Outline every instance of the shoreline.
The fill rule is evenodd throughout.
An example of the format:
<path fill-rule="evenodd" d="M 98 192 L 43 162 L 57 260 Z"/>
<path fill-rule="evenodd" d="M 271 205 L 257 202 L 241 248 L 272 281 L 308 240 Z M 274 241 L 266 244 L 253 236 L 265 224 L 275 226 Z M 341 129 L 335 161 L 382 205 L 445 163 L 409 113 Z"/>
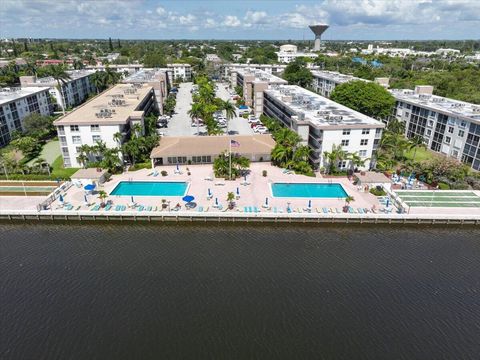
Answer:
<path fill-rule="evenodd" d="M 171 223 L 172 222 L 190 222 L 263 223 L 320 223 L 363 224 L 401 224 L 480 225 L 480 216 L 476 215 L 416 214 L 352 214 L 348 213 L 338 214 L 303 213 L 276 213 L 264 212 L 256 213 L 226 212 L 197 213 L 193 211 L 148 212 L 144 211 L 99 211 L 49 210 L 40 212 L 33 210 L 0 210 L 0 220 L 15 221 L 28 221 L 32 220 L 41 221 L 105 221 L 134 222 L 138 221 Z"/>

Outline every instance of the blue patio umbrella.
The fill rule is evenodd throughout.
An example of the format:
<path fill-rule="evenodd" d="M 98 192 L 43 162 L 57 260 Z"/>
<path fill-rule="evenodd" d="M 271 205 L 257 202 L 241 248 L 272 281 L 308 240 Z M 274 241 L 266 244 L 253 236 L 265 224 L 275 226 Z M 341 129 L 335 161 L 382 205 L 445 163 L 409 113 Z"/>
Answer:
<path fill-rule="evenodd" d="M 188 203 L 192 202 L 194 200 L 194 196 L 188 195 L 187 195 L 183 197 L 182 200 Z"/>
<path fill-rule="evenodd" d="M 215 205 L 219 206 L 218 205 L 218 198 L 215 198 Z"/>
<path fill-rule="evenodd" d="M 179 168 L 179 165 L 177 163 L 176 165 L 176 169 L 178 172 Z"/>
<path fill-rule="evenodd" d="M 64 202 L 64 199 L 62 195 L 60 194 L 59 198 L 59 202 L 62 203 Z"/>
<path fill-rule="evenodd" d="M 88 199 L 86 193 L 84 196 L 84 201 L 87 205 L 88 203 Z"/>
<path fill-rule="evenodd" d="M 212 195 L 211 190 L 212 189 L 208 188 L 208 196 L 211 196 Z"/>
<path fill-rule="evenodd" d="M 308 208 L 311 208 L 312 207 L 312 203 L 310 199 L 308 203 Z"/>
<path fill-rule="evenodd" d="M 134 198 L 135 197 L 131 196 L 131 203 L 134 203 Z"/>
<path fill-rule="evenodd" d="M 237 187 L 236 189 L 236 193 L 239 197 L 240 194 L 239 193 L 239 187 Z"/>
<path fill-rule="evenodd" d="M 247 179 L 247 176 L 245 174 L 244 176 L 244 180 L 246 183 Z"/>
<path fill-rule="evenodd" d="M 388 198 L 387 197 L 386 204 L 386 208 L 388 208 L 390 203 L 390 199 Z"/>
<path fill-rule="evenodd" d="M 95 184 L 89 184 L 85 186 L 84 189 L 84 190 L 89 191 L 93 191 L 95 188 L 96 187 Z"/>
<path fill-rule="evenodd" d="M 268 202 L 268 197 L 266 197 L 265 200 L 265 205 L 268 206 L 269 200 Z"/>

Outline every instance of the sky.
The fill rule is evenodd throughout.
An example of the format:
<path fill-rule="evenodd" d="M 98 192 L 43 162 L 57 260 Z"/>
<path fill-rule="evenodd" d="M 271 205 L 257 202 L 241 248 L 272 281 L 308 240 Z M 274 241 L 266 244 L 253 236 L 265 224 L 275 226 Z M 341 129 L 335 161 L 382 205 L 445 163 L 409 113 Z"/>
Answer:
<path fill-rule="evenodd" d="M 215 0 L 174 0 L 168 1 L 144 0 L 0 0 L 0 38 L 19 37 L 50 38 L 93 38 L 150 39 L 241 39 L 290 40 L 313 39 L 313 35 L 307 26 L 312 24 L 325 23 L 331 25 L 322 38 L 326 40 L 408 40 L 439 39 L 480 39 L 480 0 L 330 0 L 300 1 L 282 0 L 233 1 Z"/>

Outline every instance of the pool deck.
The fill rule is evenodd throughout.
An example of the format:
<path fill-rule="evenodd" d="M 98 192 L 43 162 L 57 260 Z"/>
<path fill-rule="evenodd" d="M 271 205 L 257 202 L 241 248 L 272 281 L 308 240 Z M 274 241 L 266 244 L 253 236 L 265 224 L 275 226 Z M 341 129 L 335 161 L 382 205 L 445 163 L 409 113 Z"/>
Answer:
<path fill-rule="evenodd" d="M 184 181 L 189 183 L 188 195 L 194 195 L 197 208 L 190 210 L 185 209 L 181 196 L 173 197 L 151 196 L 134 196 L 135 203 L 147 207 L 152 206 L 152 211 L 138 211 L 138 207 L 131 209 L 131 196 L 110 196 L 104 201 L 110 201 L 114 207 L 108 211 L 101 209 L 97 211 L 91 211 L 92 205 L 101 203 L 96 194 L 88 196 L 89 205 L 85 204 L 83 188 L 72 186 L 64 194 L 64 201 L 73 205 L 73 210 L 65 210 L 57 199 L 47 210 L 37 211 L 35 207 L 47 197 L 29 196 L 8 196 L 0 197 L 0 217 L 7 218 L 13 216 L 50 217 L 111 219 L 120 218 L 144 218 L 153 219 L 178 218 L 224 219 L 228 221 L 243 218 L 281 219 L 326 220 L 364 219 L 368 220 L 385 219 L 403 220 L 408 219 L 469 220 L 480 221 L 480 208 L 411 208 L 408 214 L 396 214 L 394 210 L 388 214 L 380 212 L 363 214 L 339 213 L 345 204 L 344 199 L 330 198 L 276 198 L 272 196 L 270 185 L 275 182 L 290 183 L 340 183 L 347 193 L 356 199 L 349 205 L 354 208 L 379 209 L 384 208 L 373 194 L 360 190 L 345 177 L 337 178 L 308 177 L 303 175 L 285 174 L 282 170 L 267 163 L 253 163 L 250 168 L 251 172 L 247 177 L 248 185 L 243 185 L 244 178 L 231 181 L 213 178 L 212 165 L 193 165 L 180 167 L 181 174 L 175 174 L 176 166 L 168 166 L 156 167 L 159 173 L 163 170 L 169 172 L 167 176 L 151 176 L 152 170 L 147 169 L 115 175 L 97 190 L 103 190 L 109 194 L 120 181 Z M 228 206 L 226 199 L 228 191 L 236 193 L 237 186 L 240 192 L 240 198 L 236 200 L 236 208 L 232 210 L 225 210 Z M 245 207 L 258 207 L 259 213 L 243 212 Z M 124 211 L 115 211 L 115 205 L 123 205 L 128 208 Z M 168 200 L 169 206 L 161 211 L 162 199 Z M 219 209 L 214 206 L 216 197 L 223 208 Z M 214 196 L 210 199 L 206 199 L 209 187 Z M 178 211 L 172 210 L 178 202 L 182 208 Z M 312 203 L 311 211 L 306 211 L 310 199 Z M 269 208 L 264 207 L 266 196 L 269 201 Z M 267 170 L 267 177 L 262 176 L 262 170 Z M 203 207 L 203 212 L 198 212 L 198 207 Z M 324 213 L 322 208 L 328 208 L 328 212 Z M 286 212 L 288 207 L 292 209 L 291 213 Z M 192 174 L 187 174 L 187 166 Z M 479 190 L 473 192 L 480 196 Z"/>

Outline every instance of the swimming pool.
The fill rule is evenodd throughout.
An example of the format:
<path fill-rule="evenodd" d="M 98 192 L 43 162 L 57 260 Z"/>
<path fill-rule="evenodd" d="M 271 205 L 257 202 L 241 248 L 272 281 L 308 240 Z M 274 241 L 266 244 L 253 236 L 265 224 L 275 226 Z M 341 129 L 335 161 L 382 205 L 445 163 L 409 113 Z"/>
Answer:
<path fill-rule="evenodd" d="M 273 197 L 298 198 L 344 198 L 348 195 L 341 184 L 335 183 L 330 184 L 308 183 L 273 183 L 271 186 Z"/>
<path fill-rule="evenodd" d="M 112 191 L 109 195 L 132 196 L 183 196 L 187 193 L 188 183 L 186 182 L 157 182 L 135 181 L 121 181 Z"/>

